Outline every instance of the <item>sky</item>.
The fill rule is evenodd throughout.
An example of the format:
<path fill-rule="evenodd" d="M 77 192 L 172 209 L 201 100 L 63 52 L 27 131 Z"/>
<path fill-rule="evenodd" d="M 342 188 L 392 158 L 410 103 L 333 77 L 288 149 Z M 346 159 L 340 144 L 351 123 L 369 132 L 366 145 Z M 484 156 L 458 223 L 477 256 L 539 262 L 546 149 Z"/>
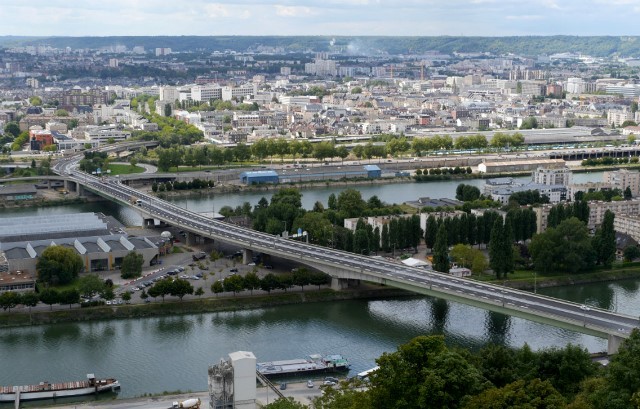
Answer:
<path fill-rule="evenodd" d="M 74 0 L 2 0 L 0 6 L 0 35 L 31 36 L 100 36 L 143 35 L 335 35 L 436 36 L 440 35 L 463 36 L 559 35 L 606 35 L 619 36 L 640 34 L 637 22 L 640 17 L 640 1 L 636 0 L 351 0 Z"/>

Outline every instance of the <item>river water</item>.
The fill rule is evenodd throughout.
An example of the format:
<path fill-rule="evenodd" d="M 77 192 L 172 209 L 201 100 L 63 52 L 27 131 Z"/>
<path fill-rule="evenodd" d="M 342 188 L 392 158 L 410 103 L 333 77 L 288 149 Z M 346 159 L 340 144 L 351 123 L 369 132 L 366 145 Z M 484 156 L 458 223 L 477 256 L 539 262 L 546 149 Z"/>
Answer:
<path fill-rule="evenodd" d="M 207 367 L 236 349 L 253 351 L 259 361 L 295 358 L 314 353 L 342 353 L 352 362 L 351 375 L 374 366 L 376 357 L 419 335 L 444 334 L 450 345 L 475 349 L 491 342 L 517 347 L 527 343 L 535 349 L 554 346 L 562 347 L 568 343 L 579 344 L 593 352 L 607 350 L 605 340 L 463 305 L 420 296 L 377 300 L 359 300 L 263 308 L 246 311 L 196 314 L 178 316 L 61 324 L 0 330 L 0 385 L 37 383 L 42 380 L 57 381 L 82 379 L 86 373 L 95 373 L 98 377 L 115 376 L 123 385 L 119 397 L 130 397 L 166 391 L 207 390 Z M 640 281 L 623 281 L 609 284 L 605 283 L 545 289 L 539 289 L 540 293 L 634 315 L 640 310 Z M 399 202 L 423 196 L 450 197 L 458 182 L 434 182 L 437 184 L 398 184 L 360 188 L 364 197 L 376 193 L 382 200 Z M 98 203 L 39 209 L 24 209 L 2 213 L 8 215 L 54 214 L 82 211 L 101 211 L 115 216 L 125 223 L 136 219 L 135 212 L 110 203 Z M 226 204 L 234 206 L 245 201 L 255 202 L 262 194 L 251 193 L 214 198 L 216 207 Z M 328 188 L 303 191 L 306 207 L 333 191 Z"/>

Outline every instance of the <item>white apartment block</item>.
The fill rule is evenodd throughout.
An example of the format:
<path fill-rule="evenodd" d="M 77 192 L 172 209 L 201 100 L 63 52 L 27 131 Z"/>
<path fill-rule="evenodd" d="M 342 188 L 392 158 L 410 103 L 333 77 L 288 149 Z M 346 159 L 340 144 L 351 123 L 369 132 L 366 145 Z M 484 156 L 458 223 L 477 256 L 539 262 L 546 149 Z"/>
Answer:
<path fill-rule="evenodd" d="M 614 221 L 614 230 L 617 232 L 627 234 L 635 240 L 640 242 L 640 216 L 636 215 L 616 214 Z"/>
<path fill-rule="evenodd" d="M 84 132 L 84 136 L 85 140 L 102 144 L 106 143 L 111 139 L 115 142 L 119 142 L 124 141 L 131 137 L 131 132 L 127 131 L 121 131 L 114 127 L 88 126 Z"/>
<path fill-rule="evenodd" d="M 544 168 L 540 167 L 535 170 L 532 174 L 532 179 L 534 183 L 544 185 L 561 185 L 568 186 L 571 182 L 572 176 L 572 172 L 567 166 L 559 168 Z"/>
<path fill-rule="evenodd" d="M 179 99 L 179 91 L 177 87 L 173 86 L 163 86 L 159 88 L 159 99 L 163 101 L 169 101 L 173 102 Z"/>
<path fill-rule="evenodd" d="M 222 87 L 217 84 L 207 84 L 205 85 L 200 85 L 191 87 L 191 95 L 190 99 L 194 101 L 209 101 L 213 99 L 222 99 Z"/>
<path fill-rule="evenodd" d="M 629 187 L 634 198 L 640 194 L 640 172 L 636 171 L 631 171 L 627 169 L 620 169 L 615 171 L 608 171 L 604 172 L 603 179 L 604 183 L 610 185 L 614 188 L 618 188 L 622 191 Z"/>
<path fill-rule="evenodd" d="M 625 121 L 634 119 L 634 116 L 629 109 L 625 109 L 621 110 L 609 110 L 607 113 L 607 121 L 609 125 L 614 125 L 619 128 Z"/>
<path fill-rule="evenodd" d="M 229 101 L 235 98 L 242 98 L 257 94 L 257 84 L 253 83 L 249 83 L 236 87 L 222 87 L 221 98 L 225 101 Z"/>

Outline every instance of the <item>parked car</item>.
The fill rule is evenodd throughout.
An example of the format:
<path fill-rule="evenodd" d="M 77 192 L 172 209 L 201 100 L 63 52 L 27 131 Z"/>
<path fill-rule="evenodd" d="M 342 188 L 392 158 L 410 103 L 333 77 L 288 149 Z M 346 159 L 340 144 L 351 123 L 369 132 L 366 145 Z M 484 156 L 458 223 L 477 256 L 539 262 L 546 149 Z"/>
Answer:
<path fill-rule="evenodd" d="M 236 268 L 232 268 L 228 271 L 235 273 L 239 272 L 238 271 L 238 269 Z"/>
<path fill-rule="evenodd" d="M 269 269 L 269 270 L 273 269 L 273 266 L 269 264 L 265 265 L 264 266 L 265 269 Z"/>
<path fill-rule="evenodd" d="M 287 384 L 288 383 L 285 382 L 281 383 L 279 389 L 282 390 L 286 390 L 287 388 Z"/>
<path fill-rule="evenodd" d="M 334 386 L 338 384 L 339 382 L 340 381 L 336 378 L 332 377 L 325 377 L 324 382 L 323 380 L 323 385 L 328 386 Z"/>
<path fill-rule="evenodd" d="M 312 380 L 308 380 L 306 385 L 307 385 L 308 388 L 314 388 L 315 385 L 314 384 Z"/>

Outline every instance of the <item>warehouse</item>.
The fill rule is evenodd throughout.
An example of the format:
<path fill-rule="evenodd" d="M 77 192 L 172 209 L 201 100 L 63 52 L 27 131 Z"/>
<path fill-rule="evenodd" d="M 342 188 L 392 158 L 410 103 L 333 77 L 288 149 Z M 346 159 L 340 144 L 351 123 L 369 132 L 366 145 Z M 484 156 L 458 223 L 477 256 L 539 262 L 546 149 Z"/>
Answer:
<path fill-rule="evenodd" d="M 273 170 L 263 170 L 259 171 L 250 171 L 244 172 L 240 174 L 240 182 L 248 185 L 261 184 L 268 184 L 266 183 L 279 184 L 279 175 Z"/>
<path fill-rule="evenodd" d="M 481 173 L 495 173 L 512 172 L 529 171 L 537 169 L 539 167 L 545 167 L 549 168 L 554 167 L 565 167 L 565 161 L 561 159 L 529 159 L 527 160 L 510 160 L 490 162 L 483 162 L 478 165 L 478 171 Z"/>

